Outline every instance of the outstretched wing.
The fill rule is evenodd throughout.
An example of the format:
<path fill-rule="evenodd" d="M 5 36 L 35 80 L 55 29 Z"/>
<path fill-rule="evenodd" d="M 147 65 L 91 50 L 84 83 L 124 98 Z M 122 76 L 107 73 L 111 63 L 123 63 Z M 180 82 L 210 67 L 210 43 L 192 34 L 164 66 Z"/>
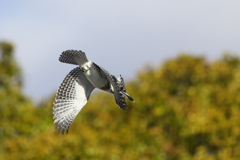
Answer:
<path fill-rule="evenodd" d="M 127 108 L 125 100 L 121 91 L 121 89 L 117 82 L 117 78 L 113 75 L 112 75 L 107 71 L 103 68 L 94 63 L 92 64 L 96 66 L 94 67 L 98 67 L 100 72 L 105 75 L 113 87 L 114 91 L 114 95 L 116 104 L 121 108 L 123 109 L 127 109 L 128 107 Z"/>
<path fill-rule="evenodd" d="M 88 60 L 85 54 L 85 53 L 80 50 L 67 50 L 63 52 L 62 53 L 59 58 L 59 61 L 65 63 L 73 64 L 77 65 L 81 65 L 80 66 L 87 62 L 88 62 Z"/>
<path fill-rule="evenodd" d="M 57 124 L 55 128 L 56 129 L 58 129 L 58 132 L 62 132 L 63 135 L 65 130 L 68 134 L 68 131 L 70 126 L 77 115 L 85 104 L 86 104 L 89 97 L 92 91 L 95 87 L 93 87 L 91 83 L 90 83 L 82 72 L 79 67 L 77 67 L 71 71 L 65 78 L 61 84 L 57 92 L 53 108 L 54 120 L 54 124 Z"/>

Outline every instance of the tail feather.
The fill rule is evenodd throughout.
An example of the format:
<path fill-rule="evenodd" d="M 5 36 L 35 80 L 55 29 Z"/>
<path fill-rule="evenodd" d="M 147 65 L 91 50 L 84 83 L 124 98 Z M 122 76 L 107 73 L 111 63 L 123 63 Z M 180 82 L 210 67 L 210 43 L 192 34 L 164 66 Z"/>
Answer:
<path fill-rule="evenodd" d="M 65 63 L 66 63 L 77 65 L 81 65 L 80 66 L 85 63 L 89 61 L 88 60 L 85 54 L 85 53 L 80 50 L 79 51 L 77 50 L 67 50 L 63 52 L 62 53 L 59 58 L 59 61 Z"/>

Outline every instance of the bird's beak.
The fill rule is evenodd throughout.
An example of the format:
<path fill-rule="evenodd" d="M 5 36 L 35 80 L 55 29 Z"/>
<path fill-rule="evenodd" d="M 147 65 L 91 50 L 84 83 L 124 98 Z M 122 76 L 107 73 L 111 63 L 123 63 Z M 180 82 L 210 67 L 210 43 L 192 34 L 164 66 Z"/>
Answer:
<path fill-rule="evenodd" d="M 135 102 L 133 98 L 128 94 L 124 92 L 122 92 L 123 96 L 134 102 Z"/>

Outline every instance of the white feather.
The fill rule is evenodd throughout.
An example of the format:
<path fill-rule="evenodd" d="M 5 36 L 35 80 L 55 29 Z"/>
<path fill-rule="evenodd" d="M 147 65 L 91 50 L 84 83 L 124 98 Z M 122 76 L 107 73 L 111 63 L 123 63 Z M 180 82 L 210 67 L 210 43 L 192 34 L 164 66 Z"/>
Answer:
<path fill-rule="evenodd" d="M 94 88 L 91 83 L 87 80 L 85 76 L 81 71 L 79 67 L 73 69 L 65 78 L 59 88 L 57 94 L 54 104 L 53 111 L 54 117 L 54 123 L 57 124 L 56 128 L 58 128 L 60 132 L 64 133 L 64 131 L 68 132 L 68 130 L 73 121 L 77 115 L 87 102 L 88 99 L 91 93 Z"/>

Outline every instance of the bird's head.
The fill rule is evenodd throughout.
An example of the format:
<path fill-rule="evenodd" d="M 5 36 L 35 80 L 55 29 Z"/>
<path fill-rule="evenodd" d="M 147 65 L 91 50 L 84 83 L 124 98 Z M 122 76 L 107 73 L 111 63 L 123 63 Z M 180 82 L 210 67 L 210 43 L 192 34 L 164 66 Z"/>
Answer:
<path fill-rule="evenodd" d="M 120 73 L 119 77 L 115 78 L 117 79 L 117 83 L 121 91 L 122 91 L 126 92 L 124 80 L 121 75 Z"/>
<path fill-rule="evenodd" d="M 128 98 L 129 100 L 134 101 L 134 100 L 130 95 L 126 93 L 126 90 L 124 80 L 121 75 L 120 73 L 119 77 L 116 78 L 118 86 L 119 86 L 120 91 L 124 97 Z"/>

